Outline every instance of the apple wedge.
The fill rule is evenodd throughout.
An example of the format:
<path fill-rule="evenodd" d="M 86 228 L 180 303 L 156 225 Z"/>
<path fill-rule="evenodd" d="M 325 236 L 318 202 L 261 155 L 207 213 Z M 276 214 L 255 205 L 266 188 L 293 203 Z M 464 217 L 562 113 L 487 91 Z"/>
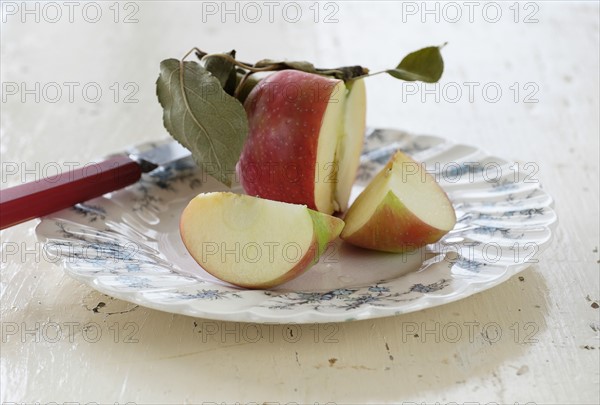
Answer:
<path fill-rule="evenodd" d="M 357 198 L 348 211 L 344 219 L 345 225 L 341 235 L 343 240 L 354 245 L 370 249 L 389 252 L 406 252 L 437 241 L 455 227 L 456 217 L 452 205 L 444 191 L 436 182 L 434 178 L 425 171 L 424 167 L 401 152 L 397 152 Z"/>
<path fill-rule="evenodd" d="M 197 195 L 185 208 L 180 219 L 180 231 L 183 242 L 191 256 L 209 273 L 222 280 L 238 286 L 250 288 L 269 288 L 285 282 L 299 275 L 316 263 L 328 244 L 339 235 L 344 225 L 341 219 L 311 210 L 304 206 L 272 201 L 249 196 L 223 192 L 214 192 Z"/>
<path fill-rule="evenodd" d="M 244 104 L 248 116 L 249 132 L 237 168 L 240 182 L 247 194 L 273 200 L 306 205 L 310 208 L 327 214 L 346 210 L 350 193 L 357 171 L 364 138 L 366 106 L 366 95 L 364 81 L 358 78 L 347 85 L 341 80 L 294 70 L 284 70 L 270 75 L 253 88 Z"/>

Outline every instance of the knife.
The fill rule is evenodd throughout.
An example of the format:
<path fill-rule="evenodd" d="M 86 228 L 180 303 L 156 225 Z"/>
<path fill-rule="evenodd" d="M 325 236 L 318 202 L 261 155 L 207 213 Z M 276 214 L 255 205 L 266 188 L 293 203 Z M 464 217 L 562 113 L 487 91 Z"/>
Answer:
<path fill-rule="evenodd" d="M 190 156 L 191 152 L 175 141 L 169 141 L 140 153 L 134 153 L 114 156 L 99 163 L 91 164 L 77 169 L 41 179 L 10 188 L 0 190 L 0 229 L 4 229 L 35 218 L 40 217 L 122 188 L 135 183 L 141 178 L 142 173 L 146 173 L 165 165 Z"/>

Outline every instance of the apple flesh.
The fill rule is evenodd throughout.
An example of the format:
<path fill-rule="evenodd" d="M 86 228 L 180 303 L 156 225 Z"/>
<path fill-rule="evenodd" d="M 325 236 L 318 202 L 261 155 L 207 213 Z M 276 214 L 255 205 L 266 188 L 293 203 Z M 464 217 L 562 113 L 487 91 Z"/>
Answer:
<path fill-rule="evenodd" d="M 453 228 L 456 222 L 455 212 L 446 194 L 432 176 L 428 174 L 422 166 L 401 152 L 397 152 L 357 198 L 348 211 L 344 219 L 346 224 L 340 236 L 343 240 L 354 245 L 370 249 L 391 252 L 405 252 L 436 242 Z"/>
<path fill-rule="evenodd" d="M 185 208 L 180 219 L 180 231 L 183 242 L 191 256 L 209 273 L 222 280 L 238 286 L 250 288 L 269 288 L 285 282 L 299 275 L 316 263 L 328 244 L 339 235 L 344 225 L 341 219 L 311 210 L 304 206 L 273 201 L 225 192 L 214 192 L 197 195 Z"/>
<path fill-rule="evenodd" d="M 348 208 L 348 204 L 350 196 L 360 162 L 360 158 L 363 146 L 366 123 L 366 90 L 363 78 L 346 85 L 347 89 L 346 104 L 344 113 L 342 134 L 337 146 L 336 156 L 338 160 L 338 173 L 335 191 L 335 201 L 338 206 L 338 211 L 345 212 Z"/>
<path fill-rule="evenodd" d="M 278 201 L 306 205 L 310 208 L 327 214 L 346 210 L 350 193 L 356 174 L 362 149 L 365 126 L 366 96 L 364 81 L 359 78 L 347 86 L 340 80 L 294 70 L 284 70 L 270 75 L 253 88 L 244 104 L 248 116 L 249 132 L 237 168 L 240 182 L 247 194 Z"/>

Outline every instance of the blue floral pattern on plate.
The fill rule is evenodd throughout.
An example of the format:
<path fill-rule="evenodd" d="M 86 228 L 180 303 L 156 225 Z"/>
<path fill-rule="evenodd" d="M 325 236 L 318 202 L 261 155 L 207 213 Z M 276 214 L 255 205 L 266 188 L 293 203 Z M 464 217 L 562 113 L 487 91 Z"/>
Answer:
<path fill-rule="evenodd" d="M 155 170 L 130 187 L 78 205 L 43 218 L 35 231 L 44 243 L 45 254 L 63 266 L 67 274 L 103 293 L 141 305 L 165 311 L 213 319 L 260 322 L 336 322 L 401 314 L 451 302 L 495 286 L 537 261 L 542 250 L 549 244 L 557 217 L 552 208 L 552 200 L 540 186 L 511 162 L 487 154 L 478 148 L 454 143 L 439 137 L 414 135 L 398 130 L 378 129 L 368 131 L 352 198 L 358 194 L 396 150 L 402 150 L 423 164 L 447 192 L 456 210 L 458 221 L 456 227 L 438 243 L 404 255 L 371 252 L 349 246 L 337 241 L 315 266 L 298 278 L 272 290 L 244 290 L 218 280 L 206 272 L 189 256 L 179 237 L 178 222 L 180 213 L 190 199 L 201 192 L 224 191 L 224 187 L 202 172 L 189 159 Z M 157 144 L 140 145 L 129 152 L 141 151 Z M 232 191 L 242 192 L 238 184 Z"/>

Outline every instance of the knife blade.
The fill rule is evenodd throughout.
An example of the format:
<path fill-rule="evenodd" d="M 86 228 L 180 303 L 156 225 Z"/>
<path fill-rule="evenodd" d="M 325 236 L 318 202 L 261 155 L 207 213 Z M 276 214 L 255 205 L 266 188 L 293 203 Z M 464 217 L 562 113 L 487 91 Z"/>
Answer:
<path fill-rule="evenodd" d="M 175 141 L 167 141 L 143 151 L 117 155 L 98 163 L 88 164 L 83 167 L 6 189 L 0 191 L 0 229 L 4 229 L 35 218 L 50 214 L 82 202 L 125 187 L 135 183 L 140 179 L 142 174 L 182 159 L 188 158 L 192 153 Z"/>

